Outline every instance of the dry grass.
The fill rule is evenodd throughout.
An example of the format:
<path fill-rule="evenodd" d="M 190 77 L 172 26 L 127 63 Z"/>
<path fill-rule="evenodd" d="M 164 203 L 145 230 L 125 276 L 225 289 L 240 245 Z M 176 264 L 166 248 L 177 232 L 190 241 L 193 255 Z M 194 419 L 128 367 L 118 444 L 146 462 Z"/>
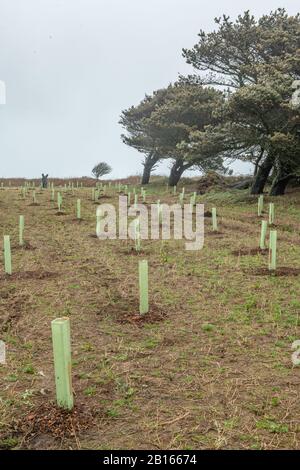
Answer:
<path fill-rule="evenodd" d="M 64 216 L 58 217 L 48 191 L 37 192 L 39 206 L 30 206 L 30 195 L 25 202 L 16 189 L 0 190 L 0 233 L 12 236 L 13 277 L 0 276 L 0 309 L 2 337 L 7 344 L 7 365 L 0 367 L 1 392 L 0 401 L 0 448 L 163 449 L 288 449 L 299 449 L 299 398 L 300 370 L 291 363 L 291 343 L 299 338 L 300 276 L 255 275 L 251 271 L 266 267 L 267 257 L 258 253 L 234 255 L 232 251 L 257 248 L 260 221 L 256 216 L 256 200 L 243 196 L 211 194 L 206 197 L 208 211 L 215 203 L 218 208 L 220 235 L 211 237 L 210 218 L 206 219 L 205 247 L 199 252 L 184 251 L 184 241 L 144 241 L 142 255 L 131 256 L 131 243 L 117 240 L 101 241 L 90 236 L 95 230 L 95 206 L 91 200 L 89 188 L 63 195 Z M 62 420 L 49 407 L 55 400 L 50 323 L 53 318 L 70 315 L 72 332 L 73 382 L 78 415 L 83 403 L 91 417 L 89 426 L 77 424 L 74 434 L 48 431 L 43 417 L 40 433 L 29 423 L 43 406 L 51 416 L 51 425 Z M 300 224 L 299 193 L 293 193 L 283 198 L 276 199 L 276 222 L 278 233 L 278 266 L 300 268 Z M 131 320 L 138 315 L 137 260 L 145 257 L 149 260 L 150 298 L 153 316 L 159 312 L 159 318 L 141 323 Z M 150 201 L 176 201 L 162 185 L 149 187 Z M 18 249 L 18 214 L 25 215 L 25 238 L 31 249 Z M 82 200 L 82 222 L 74 221 L 76 197 Z M 117 202 L 117 194 L 113 193 L 108 201 Z"/>

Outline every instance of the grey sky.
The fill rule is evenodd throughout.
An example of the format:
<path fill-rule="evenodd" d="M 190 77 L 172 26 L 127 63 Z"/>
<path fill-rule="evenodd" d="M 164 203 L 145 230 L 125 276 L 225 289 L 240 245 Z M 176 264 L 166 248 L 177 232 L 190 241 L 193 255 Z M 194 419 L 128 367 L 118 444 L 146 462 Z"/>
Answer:
<path fill-rule="evenodd" d="M 89 175 L 92 167 L 98 161 L 107 161 L 113 168 L 112 177 L 124 177 L 141 171 L 142 155 L 126 147 L 120 140 L 121 127 L 117 124 L 121 110 L 139 102 L 145 94 L 176 80 L 178 73 L 186 74 L 193 72 L 181 56 L 181 47 L 192 47 L 197 40 L 199 29 L 212 30 L 214 17 L 227 13 L 234 18 L 248 8 L 257 16 L 280 7 L 285 7 L 290 14 L 295 14 L 299 8 L 296 0 L 215 0 L 211 2 L 198 0 L 0 0 L 0 79 L 6 81 L 7 93 L 7 104 L 0 106 L 0 143 L 1 165 L 0 176 L 8 177 L 13 176 L 39 177 L 43 170 L 53 176 L 76 176 Z M 165 162 L 156 172 L 166 173 L 168 166 Z M 241 164 L 235 164 L 235 171 L 245 171 L 246 167 Z"/>

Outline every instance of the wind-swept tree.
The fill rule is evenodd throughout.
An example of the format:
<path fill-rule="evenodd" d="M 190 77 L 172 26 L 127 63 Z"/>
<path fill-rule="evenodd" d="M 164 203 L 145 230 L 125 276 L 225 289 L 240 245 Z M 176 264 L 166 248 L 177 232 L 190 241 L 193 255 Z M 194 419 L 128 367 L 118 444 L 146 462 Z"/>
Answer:
<path fill-rule="evenodd" d="M 127 131 L 126 135 L 122 135 L 123 142 L 145 154 L 142 184 L 148 184 L 151 171 L 161 159 L 172 159 L 172 164 L 169 179 L 169 185 L 173 186 L 177 184 L 185 170 L 189 168 L 201 168 L 208 165 L 208 161 L 204 162 L 200 155 L 192 161 L 186 159 L 186 153 L 181 150 L 181 144 L 188 140 L 189 134 L 197 129 L 201 129 L 215 121 L 213 116 L 215 108 L 223 102 L 223 94 L 215 89 L 192 84 L 182 80 L 174 84 L 170 84 L 167 88 L 156 91 L 150 96 L 146 96 L 142 102 L 136 107 L 132 107 L 122 112 L 120 122 Z M 211 167 L 215 169 L 217 163 L 211 158 Z M 221 161 L 218 157 L 218 167 Z"/>
<path fill-rule="evenodd" d="M 143 165 L 144 167 L 141 184 L 145 185 L 149 183 L 151 172 L 156 166 L 162 156 L 156 144 L 155 138 L 151 132 L 149 120 L 155 109 L 163 104 L 167 92 L 166 89 L 156 90 L 152 95 L 146 95 L 144 99 L 136 106 L 132 106 L 121 113 L 120 121 L 119 122 L 126 131 L 126 134 L 122 134 L 121 137 L 124 143 L 129 146 L 144 154 L 144 158 Z"/>
<path fill-rule="evenodd" d="M 220 155 L 230 155 L 234 158 L 248 159 L 256 164 L 255 178 L 252 190 L 253 195 L 262 192 L 272 169 L 274 177 L 271 194 L 280 194 L 284 191 L 286 184 L 295 174 L 300 164 L 298 148 L 299 135 L 298 131 L 299 123 L 296 112 L 291 112 L 288 103 L 292 92 L 291 84 L 294 79 L 299 77 L 300 65 L 300 15 L 288 16 L 284 9 L 279 9 L 257 20 L 247 11 L 234 22 L 227 17 L 216 19 L 217 30 L 207 34 L 200 30 L 198 43 L 191 50 L 183 49 L 183 55 L 192 66 L 200 72 L 200 76 L 191 76 L 187 79 L 192 83 L 216 85 L 228 90 L 227 108 L 223 117 L 224 121 L 218 128 L 212 129 L 206 136 L 194 134 L 195 141 L 191 145 L 195 151 L 203 151 L 203 142 L 207 149 L 213 146 Z"/>
<path fill-rule="evenodd" d="M 98 179 L 103 176 L 109 174 L 112 170 L 112 168 L 105 162 L 100 162 L 96 165 L 95 165 L 92 171 L 92 174 Z"/>
<path fill-rule="evenodd" d="M 156 144 L 164 158 L 171 158 L 173 162 L 171 168 L 169 179 L 169 185 L 174 187 L 178 183 L 184 171 L 190 168 L 211 169 L 222 168 L 220 157 L 216 160 L 212 155 L 209 159 L 204 159 L 200 152 L 193 160 L 188 160 L 186 149 L 183 151 L 184 143 L 188 143 L 190 134 L 197 130 L 204 130 L 206 126 L 217 122 L 217 119 L 214 115 L 214 110 L 223 104 L 223 93 L 210 87 L 205 88 L 196 84 L 191 84 L 181 80 L 173 85 L 169 85 L 164 103 L 156 108 L 150 117 L 149 124 L 152 134 L 155 138 Z"/>

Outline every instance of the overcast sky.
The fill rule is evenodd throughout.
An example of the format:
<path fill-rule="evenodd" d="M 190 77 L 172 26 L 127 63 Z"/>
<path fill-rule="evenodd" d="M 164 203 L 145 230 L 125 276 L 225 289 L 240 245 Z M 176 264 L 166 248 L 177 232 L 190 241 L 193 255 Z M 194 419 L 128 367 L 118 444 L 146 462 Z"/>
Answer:
<path fill-rule="evenodd" d="M 6 82 L 6 105 L 0 105 L 0 148 L 1 162 L 0 177 L 22 176 L 29 177 L 39 177 L 42 172 L 48 172 L 50 176 L 77 176 L 90 175 L 93 165 L 99 161 L 107 161 L 113 168 L 112 177 L 123 177 L 141 172 L 142 155 L 124 145 L 119 138 L 122 130 L 118 122 L 121 110 L 138 103 L 146 93 L 165 86 L 177 79 L 178 73 L 185 74 L 192 73 L 192 68 L 186 64 L 181 55 L 181 47 L 192 47 L 197 41 L 197 34 L 201 28 L 209 32 L 214 26 L 213 18 L 225 14 L 235 17 L 247 9 L 258 16 L 283 6 L 291 15 L 297 12 L 297 0 L 184 0 L 0 0 L 0 79 Z M 235 164 L 234 168 L 236 172 L 248 170 L 241 164 Z M 168 164 L 164 163 L 156 172 L 167 173 Z"/>

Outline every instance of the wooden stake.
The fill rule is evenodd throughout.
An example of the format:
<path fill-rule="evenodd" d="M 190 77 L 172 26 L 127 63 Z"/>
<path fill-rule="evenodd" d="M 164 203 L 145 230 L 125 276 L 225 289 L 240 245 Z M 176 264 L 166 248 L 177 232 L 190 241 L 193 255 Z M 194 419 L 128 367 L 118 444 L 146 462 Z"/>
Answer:
<path fill-rule="evenodd" d="M 74 404 L 72 388 L 71 365 L 71 355 L 70 332 L 70 322 L 69 318 L 66 317 L 62 318 L 57 318 L 51 322 L 53 350 L 55 375 L 57 405 L 60 407 L 68 410 L 72 409 Z"/>

